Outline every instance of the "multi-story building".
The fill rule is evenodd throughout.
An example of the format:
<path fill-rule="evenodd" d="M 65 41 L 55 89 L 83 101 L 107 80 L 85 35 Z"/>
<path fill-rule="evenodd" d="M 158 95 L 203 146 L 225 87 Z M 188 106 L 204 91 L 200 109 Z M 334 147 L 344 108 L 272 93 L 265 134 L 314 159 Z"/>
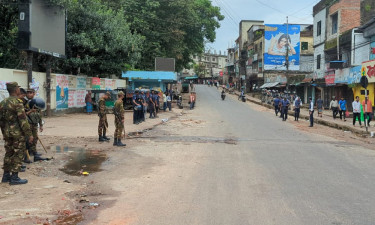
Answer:
<path fill-rule="evenodd" d="M 322 0 L 313 7 L 314 24 L 314 69 L 313 80 L 317 88 L 316 96 L 321 96 L 327 107 L 333 96 L 339 98 L 343 97 L 349 101 L 353 101 L 353 89 L 348 85 L 354 83 L 353 77 L 357 75 L 361 61 L 366 60 L 368 54 L 364 53 L 369 48 L 361 32 L 357 29 L 360 25 L 361 21 L 361 17 L 360 8 L 361 0 Z"/>
<path fill-rule="evenodd" d="M 195 76 L 195 75 L 201 79 L 217 79 L 224 76 L 224 72 L 226 65 L 228 59 L 226 53 L 222 54 L 221 51 L 217 54 L 215 50 L 213 54 L 209 51 L 200 56 L 196 55 L 197 56 L 192 56 L 194 62 L 190 69 L 184 69 L 182 72 L 182 77 L 184 77 Z"/>

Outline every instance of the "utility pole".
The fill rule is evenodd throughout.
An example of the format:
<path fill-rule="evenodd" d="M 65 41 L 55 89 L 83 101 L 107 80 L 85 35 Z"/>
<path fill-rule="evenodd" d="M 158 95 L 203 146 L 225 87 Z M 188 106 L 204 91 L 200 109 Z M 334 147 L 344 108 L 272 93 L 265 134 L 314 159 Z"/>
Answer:
<path fill-rule="evenodd" d="M 289 36 L 288 32 L 289 34 L 288 27 L 289 29 L 288 19 L 288 15 L 286 18 L 287 22 L 286 26 L 287 25 L 286 29 L 287 27 L 287 39 L 286 37 L 287 44 L 285 45 L 286 47 L 286 78 L 288 81 L 289 69 Z M 286 89 L 287 87 L 287 91 L 289 89 L 287 85 Z"/>
<path fill-rule="evenodd" d="M 31 51 L 27 51 L 27 64 L 26 62 L 27 70 L 27 88 L 31 88 L 32 80 L 32 68 L 33 56 L 33 52 Z"/>
<path fill-rule="evenodd" d="M 51 62 L 52 58 L 51 56 L 47 56 L 46 67 L 46 91 L 47 107 L 46 112 L 48 117 L 52 116 L 51 115 Z"/>

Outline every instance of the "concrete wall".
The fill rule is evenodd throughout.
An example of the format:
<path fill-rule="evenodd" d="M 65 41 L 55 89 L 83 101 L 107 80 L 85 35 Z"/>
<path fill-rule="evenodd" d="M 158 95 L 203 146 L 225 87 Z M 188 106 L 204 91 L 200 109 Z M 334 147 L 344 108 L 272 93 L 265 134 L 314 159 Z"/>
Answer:
<path fill-rule="evenodd" d="M 0 102 L 6 97 L 8 97 L 8 95 L 5 84 L 8 82 L 18 82 L 21 87 L 27 89 L 27 72 L 25 71 L 9 69 L 4 69 L 0 68 Z M 32 84 L 33 88 L 37 91 L 37 96 L 45 100 L 47 99 L 46 94 L 46 73 L 33 72 L 32 77 L 33 75 L 33 80 Z M 50 83 L 51 90 L 51 109 L 56 111 L 56 76 L 61 74 L 55 74 L 51 73 L 51 85 Z M 126 88 L 126 81 L 118 79 L 112 79 L 113 86 L 112 89 L 119 88 Z M 73 91 L 78 90 L 76 87 L 76 80 L 77 76 L 68 75 L 69 79 L 69 91 Z M 80 90 L 91 90 L 91 77 L 82 77 L 86 80 L 86 84 L 85 88 L 81 88 Z M 105 82 L 103 82 L 104 86 L 105 89 Z M 72 108 L 77 108 L 76 106 Z M 105 81 L 104 79 L 101 80 Z"/>
<path fill-rule="evenodd" d="M 326 67 L 325 64 L 325 60 L 324 45 L 318 45 L 320 46 L 316 46 L 314 50 L 314 73 L 315 78 L 323 78 L 325 74 L 324 75 Z M 320 69 L 317 69 L 317 62 L 318 58 L 317 58 L 320 53 L 321 57 L 320 64 Z"/>
<path fill-rule="evenodd" d="M 324 43 L 326 38 L 326 32 L 325 34 L 326 26 L 326 9 L 324 9 L 318 13 L 314 16 L 314 20 L 313 24 L 314 24 L 313 32 L 314 46 Z M 317 32 L 317 25 L 320 20 L 321 22 L 321 33 L 318 37 Z"/>
<path fill-rule="evenodd" d="M 329 10 L 327 18 L 328 23 L 327 24 L 327 31 L 326 29 L 327 40 L 329 40 L 333 39 L 337 37 L 337 32 L 336 34 L 332 34 L 332 23 L 331 16 L 338 12 L 338 26 L 339 24 L 338 30 L 340 34 L 344 33 L 344 32 L 354 28 L 360 26 L 361 22 L 360 5 L 360 1 L 362 0 L 340 0 L 329 8 Z"/>
<path fill-rule="evenodd" d="M 354 31 L 353 30 L 352 37 L 352 45 L 353 47 L 351 53 L 351 66 L 357 66 L 362 64 L 362 62 L 367 61 L 369 60 L 370 46 L 370 40 L 366 38 L 363 37 L 363 33 L 354 33 Z"/>

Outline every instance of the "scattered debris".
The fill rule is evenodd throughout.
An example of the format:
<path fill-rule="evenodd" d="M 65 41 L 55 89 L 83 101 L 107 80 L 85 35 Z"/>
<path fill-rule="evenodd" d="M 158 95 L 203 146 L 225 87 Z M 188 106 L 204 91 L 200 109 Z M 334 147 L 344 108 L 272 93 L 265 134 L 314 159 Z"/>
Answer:
<path fill-rule="evenodd" d="M 168 123 L 168 118 L 164 119 L 162 119 L 162 122 L 166 123 L 167 121 Z"/>

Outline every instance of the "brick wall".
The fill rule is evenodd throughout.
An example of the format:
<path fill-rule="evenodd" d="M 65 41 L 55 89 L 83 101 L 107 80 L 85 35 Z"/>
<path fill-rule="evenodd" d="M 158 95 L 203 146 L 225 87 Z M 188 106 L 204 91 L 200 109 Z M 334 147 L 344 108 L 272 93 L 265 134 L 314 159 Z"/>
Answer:
<path fill-rule="evenodd" d="M 336 3 L 330 7 L 329 12 L 329 16 L 330 16 L 339 11 L 340 31 L 340 33 L 342 33 L 353 28 L 360 26 L 361 19 L 360 14 L 360 4 L 361 0 L 341 0 Z"/>

